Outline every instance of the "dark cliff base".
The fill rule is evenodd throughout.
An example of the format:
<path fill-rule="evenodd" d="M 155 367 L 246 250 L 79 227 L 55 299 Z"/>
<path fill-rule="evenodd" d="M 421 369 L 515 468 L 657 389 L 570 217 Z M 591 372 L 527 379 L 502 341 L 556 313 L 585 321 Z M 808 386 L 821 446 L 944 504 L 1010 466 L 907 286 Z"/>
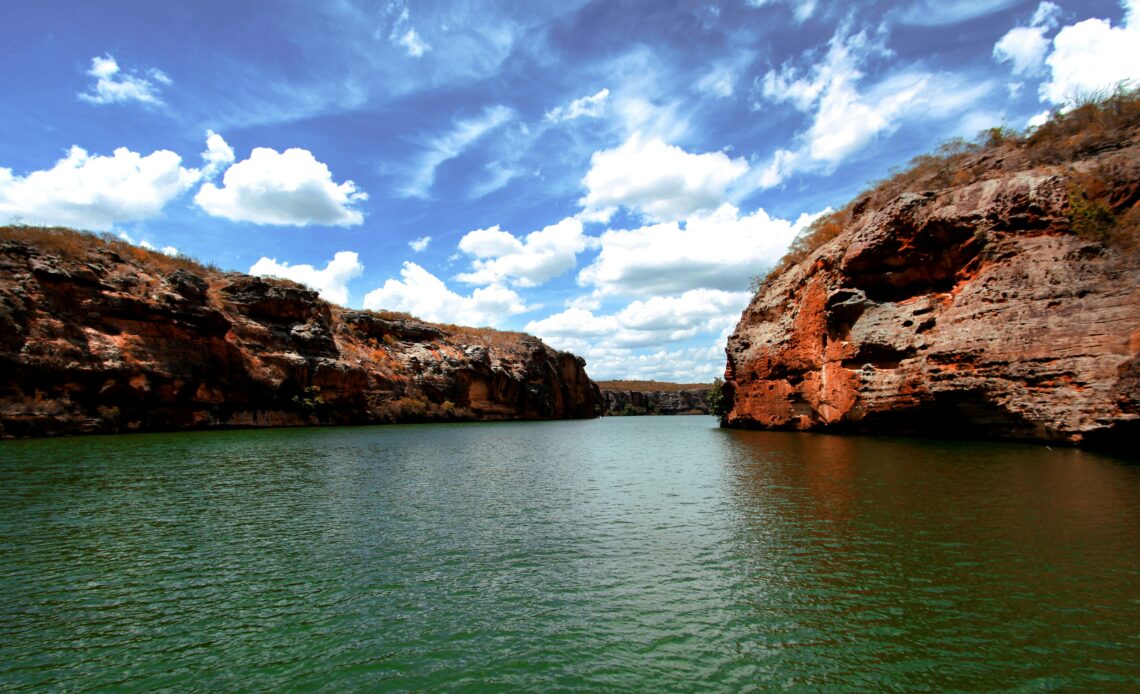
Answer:
<path fill-rule="evenodd" d="M 764 281 L 729 340 L 724 393 L 729 409 L 723 423 L 732 427 L 1028 440 L 1111 448 L 1134 448 L 1140 434 L 1140 98 L 1125 93 L 1100 104 L 1088 104 L 1024 137 L 996 130 L 984 143 L 953 146 L 938 155 L 918 159 L 913 167 L 817 223 L 795 243 L 789 257 Z"/>
<path fill-rule="evenodd" d="M 120 242 L 65 229 L 0 228 L 0 437 L 219 428 L 467 420 L 586 418 L 598 416 L 602 406 L 599 390 L 587 376 L 582 358 L 554 350 L 527 334 L 428 324 L 405 314 L 348 310 L 320 300 L 315 292 L 291 282 L 217 271 L 185 258 L 171 258 Z"/>

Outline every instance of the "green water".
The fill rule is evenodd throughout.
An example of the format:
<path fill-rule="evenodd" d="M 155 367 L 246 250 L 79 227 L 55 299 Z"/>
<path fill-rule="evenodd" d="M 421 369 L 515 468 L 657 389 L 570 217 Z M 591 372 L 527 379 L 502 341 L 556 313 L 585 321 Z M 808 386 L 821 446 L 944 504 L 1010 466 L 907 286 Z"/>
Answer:
<path fill-rule="evenodd" d="M 123 436 L 0 443 L 0 690 L 586 690 L 590 691 L 923 690 L 1111 691 L 1140 689 L 1140 466 L 1090 453 L 1016 445 L 949 443 L 718 430 L 710 416 L 542 423 L 403 426 Z"/>

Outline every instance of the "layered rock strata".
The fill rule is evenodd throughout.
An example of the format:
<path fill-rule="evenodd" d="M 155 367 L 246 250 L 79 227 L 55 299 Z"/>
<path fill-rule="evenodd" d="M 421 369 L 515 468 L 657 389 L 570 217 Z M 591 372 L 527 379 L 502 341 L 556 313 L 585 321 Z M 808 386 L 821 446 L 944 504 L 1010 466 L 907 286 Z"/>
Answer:
<path fill-rule="evenodd" d="M 0 436 L 13 437 L 101 432 L 172 430 L 201 428 L 455 420 L 584 418 L 598 416 L 602 400 L 580 357 L 554 350 L 530 335 L 429 324 L 403 314 L 349 310 L 324 302 L 312 291 L 295 283 L 210 270 L 185 259 L 168 258 L 119 243 L 65 230 L 5 229 L 0 234 Z"/>
<path fill-rule="evenodd" d="M 836 237 L 760 287 L 728 342 L 725 394 L 731 407 L 723 423 L 735 427 L 992 437 L 1087 444 L 1134 443 L 1140 431 L 1140 266 L 1136 253 L 1081 234 L 1077 192 L 1092 177 L 1106 188 L 1103 218 L 1136 220 L 1140 198 L 1140 149 L 1136 139 L 1109 144 L 1071 164 L 996 173 L 969 184 L 903 194 L 884 206 L 855 205 L 849 223 Z"/>

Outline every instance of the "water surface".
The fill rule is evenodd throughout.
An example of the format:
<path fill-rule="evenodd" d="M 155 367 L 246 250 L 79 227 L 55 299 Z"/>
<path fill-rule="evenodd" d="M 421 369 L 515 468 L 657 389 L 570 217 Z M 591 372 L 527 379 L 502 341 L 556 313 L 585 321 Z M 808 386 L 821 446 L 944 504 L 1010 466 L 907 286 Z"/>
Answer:
<path fill-rule="evenodd" d="M 356 690 L 807 690 L 1110 690 L 1140 687 L 1140 466 L 1086 452 L 1007 444 L 957 443 L 719 430 L 712 417 L 642 417 L 570 422 L 400 426 L 140 435 L 0 442 L 0 689 Z"/>

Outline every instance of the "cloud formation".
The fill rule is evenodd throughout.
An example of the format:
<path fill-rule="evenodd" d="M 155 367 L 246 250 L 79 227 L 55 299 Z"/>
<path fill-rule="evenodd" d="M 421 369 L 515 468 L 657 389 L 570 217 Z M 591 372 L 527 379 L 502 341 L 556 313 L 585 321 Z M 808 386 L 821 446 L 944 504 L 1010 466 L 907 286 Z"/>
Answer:
<path fill-rule="evenodd" d="M 364 266 L 359 262 L 358 253 L 350 251 L 341 251 L 336 253 L 323 269 L 316 269 L 312 264 L 291 264 L 262 256 L 249 270 L 249 274 L 257 276 L 268 276 L 288 279 L 298 282 L 318 291 L 319 295 L 327 301 L 340 305 L 347 305 L 349 297 L 347 283 L 361 274 Z"/>
<path fill-rule="evenodd" d="M 470 284 L 508 284 L 518 287 L 535 287 L 574 268 L 577 254 L 594 244 L 594 240 L 584 234 L 582 223 L 578 218 L 567 218 L 557 223 L 528 234 L 521 240 L 496 226 L 472 231 L 463 236 L 459 243 L 459 250 L 472 257 L 472 271 L 456 276 L 459 281 Z"/>
<path fill-rule="evenodd" d="M 432 236 L 422 236 L 424 237 L 419 237 L 407 243 L 412 251 L 418 253 L 424 251 L 428 246 L 432 240 Z"/>
<path fill-rule="evenodd" d="M 427 198 L 434 183 L 437 169 L 446 162 L 460 156 L 469 147 L 486 134 L 510 121 L 514 116 L 514 111 L 504 106 L 496 105 L 485 109 L 480 116 L 458 121 L 449 132 L 432 138 L 414 166 L 408 182 L 400 191 L 407 197 Z"/>
<path fill-rule="evenodd" d="M 609 95 L 609 89 L 603 88 L 595 94 L 575 99 L 566 106 L 557 107 L 546 112 L 545 118 L 553 122 L 561 122 L 584 117 L 591 118 L 599 117 L 604 113 L 606 101 Z"/>
<path fill-rule="evenodd" d="M 1046 0 L 1037 7 L 1029 26 L 1025 27 L 1016 27 L 1005 34 L 994 46 L 993 55 L 998 62 L 1009 62 L 1015 75 L 1034 76 L 1042 71 L 1044 59 L 1049 46 L 1049 41 L 1046 37 L 1046 32 L 1055 27 L 1057 18 L 1061 11 L 1059 6 Z"/>
<path fill-rule="evenodd" d="M 363 221 L 363 213 L 354 206 L 368 198 L 367 194 L 358 190 L 352 180 L 339 183 L 334 182 L 328 166 L 316 160 L 312 153 L 305 149 L 293 148 L 281 152 L 268 148 L 255 148 L 249 158 L 230 166 L 223 176 L 221 188 L 210 182 L 204 183 L 194 199 L 196 204 L 210 215 L 262 225 L 306 226 L 314 224 L 344 226 L 360 225 Z"/>
<path fill-rule="evenodd" d="M 234 151 L 223 138 L 212 130 L 207 130 L 207 149 L 200 154 L 206 165 L 203 170 L 203 177 L 209 179 L 232 164 L 236 160 Z"/>
<path fill-rule="evenodd" d="M 97 79 L 89 91 L 78 94 L 79 98 L 90 103 L 102 105 L 130 101 L 134 101 L 161 106 L 162 102 L 158 95 L 159 85 L 168 86 L 173 82 L 166 74 L 154 68 L 147 72 L 149 79 L 123 72 L 114 57 L 108 54 L 102 57 L 93 57 L 87 74 Z"/>
<path fill-rule="evenodd" d="M 746 173 L 750 167 L 743 158 L 731 159 L 722 152 L 693 154 L 655 138 L 647 139 L 636 133 L 618 148 L 593 153 L 591 167 L 581 182 L 588 193 L 578 201 L 588 213 L 613 207 L 622 206 L 658 221 L 676 220 L 703 210 L 715 208 L 726 199 L 728 186 Z"/>
<path fill-rule="evenodd" d="M 1109 20 L 1093 18 L 1062 28 L 1053 39 L 1053 50 L 1045 59 L 1050 78 L 1039 87 L 1042 100 L 1057 105 L 1062 105 L 1102 90 L 1111 89 L 1121 83 L 1131 82 L 1135 86 L 1140 80 L 1140 0 L 1125 0 L 1122 4 L 1126 12 L 1123 25 L 1114 27 Z"/>
<path fill-rule="evenodd" d="M 592 286 L 599 295 L 645 295 L 681 292 L 697 288 L 740 291 L 749 286 L 752 277 L 763 272 L 782 256 L 795 236 L 818 215 L 802 215 L 796 222 L 770 217 L 763 209 L 741 216 L 736 206 L 726 203 L 712 213 L 692 215 L 681 222 L 668 222 L 627 230 L 608 230 L 599 239 L 601 249 L 596 259 L 578 274 L 579 285 Z"/>
<path fill-rule="evenodd" d="M 927 87 L 930 76 L 924 73 L 901 73 L 886 79 L 863 93 L 856 86 L 863 77 L 862 64 L 872 55 L 885 53 L 885 49 L 867 37 L 866 31 L 850 36 L 840 31 L 830 39 L 826 58 L 803 71 L 789 64 L 768 72 L 758 81 L 763 97 L 774 103 L 787 103 L 810 116 L 811 124 L 803 134 L 804 146 L 797 150 L 782 148 L 761 177 L 762 185 L 770 186 L 778 183 L 792 170 L 809 166 L 811 162 L 828 166 L 834 166 L 869 143 L 879 133 L 889 130 Z"/>
<path fill-rule="evenodd" d="M 363 305 L 366 309 L 404 311 L 429 321 L 478 326 L 500 326 L 508 317 L 533 310 L 538 307 L 528 306 L 516 292 L 500 285 L 477 288 L 469 295 L 461 295 L 449 289 L 443 281 L 416 263 L 404 262 L 401 271 L 401 279 L 389 278 L 382 287 L 373 290 L 364 296 Z"/>
<path fill-rule="evenodd" d="M 200 179 L 200 170 L 181 167 L 181 156 L 167 150 L 159 150 L 145 156 L 125 148 L 117 148 L 111 156 L 91 155 L 82 148 L 75 146 L 50 169 L 32 172 L 24 176 L 16 176 L 9 168 L 0 168 L 0 219 L 21 218 L 25 223 L 66 226 L 96 230 L 108 230 L 116 223 L 146 219 L 157 215 L 169 201 L 186 191 Z"/>

